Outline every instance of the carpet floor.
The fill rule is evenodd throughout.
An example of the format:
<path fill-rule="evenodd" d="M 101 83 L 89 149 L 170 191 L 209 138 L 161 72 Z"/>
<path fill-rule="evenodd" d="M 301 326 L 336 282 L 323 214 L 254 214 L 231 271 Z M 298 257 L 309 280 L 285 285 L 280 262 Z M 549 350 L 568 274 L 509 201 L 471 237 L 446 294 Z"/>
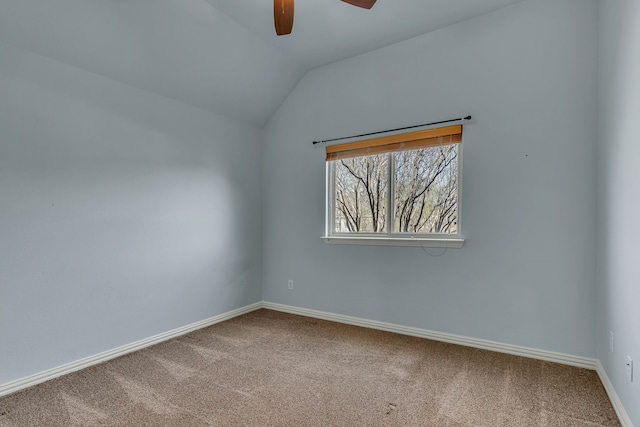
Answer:
<path fill-rule="evenodd" d="M 619 422 L 596 372 L 557 364 L 261 309 L 154 346 L 0 398 L 0 426 L 296 426 L 562 426 L 620 426 Z"/>

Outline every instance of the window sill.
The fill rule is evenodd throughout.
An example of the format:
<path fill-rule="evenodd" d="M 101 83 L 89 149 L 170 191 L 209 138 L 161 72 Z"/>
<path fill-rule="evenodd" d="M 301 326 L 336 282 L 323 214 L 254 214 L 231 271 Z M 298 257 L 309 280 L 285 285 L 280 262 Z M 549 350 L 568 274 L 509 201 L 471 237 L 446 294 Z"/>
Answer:
<path fill-rule="evenodd" d="M 389 238 L 357 236 L 322 236 L 322 240 L 328 244 L 362 245 L 387 246 L 408 246 L 450 248 L 462 248 L 464 244 L 464 239 L 458 238 L 407 238 L 393 237 Z"/>

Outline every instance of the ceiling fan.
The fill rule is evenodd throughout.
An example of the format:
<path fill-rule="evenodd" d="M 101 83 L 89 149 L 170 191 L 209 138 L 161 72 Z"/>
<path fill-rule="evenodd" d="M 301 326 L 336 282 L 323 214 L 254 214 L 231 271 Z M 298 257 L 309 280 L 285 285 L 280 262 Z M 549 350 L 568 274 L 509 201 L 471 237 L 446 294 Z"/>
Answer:
<path fill-rule="evenodd" d="M 274 0 L 274 21 L 276 32 L 278 36 L 289 34 L 291 33 L 293 25 L 294 9 L 294 0 Z M 376 0 L 342 0 L 342 1 L 355 6 L 367 9 L 371 9 L 374 4 L 375 4 Z"/>

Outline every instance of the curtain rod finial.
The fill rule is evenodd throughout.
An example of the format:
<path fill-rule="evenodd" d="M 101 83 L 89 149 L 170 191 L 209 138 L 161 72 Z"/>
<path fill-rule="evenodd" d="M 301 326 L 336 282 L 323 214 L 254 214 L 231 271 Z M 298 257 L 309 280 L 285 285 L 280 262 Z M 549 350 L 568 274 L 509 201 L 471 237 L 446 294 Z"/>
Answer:
<path fill-rule="evenodd" d="M 464 120 L 471 120 L 472 118 L 472 116 L 470 115 L 465 117 L 464 116 Z"/>

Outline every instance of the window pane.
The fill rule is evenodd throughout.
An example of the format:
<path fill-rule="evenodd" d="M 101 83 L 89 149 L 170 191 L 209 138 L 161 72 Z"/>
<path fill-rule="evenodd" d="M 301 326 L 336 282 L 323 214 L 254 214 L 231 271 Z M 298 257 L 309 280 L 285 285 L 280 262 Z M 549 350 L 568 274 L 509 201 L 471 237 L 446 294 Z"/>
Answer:
<path fill-rule="evenodd" d="M 396 163 L 394 197 L 394 231 L 410 233 L 457 233 L 458 199 L 458 144 L 446 146 L 433 147 L 394 153 Z"/>
<path fill-rule="evenodd" d="M 365 233 L 386 232 L 387 222 L 387 208 L 389 155 L 383 154 L 372 156 L 365 156 L 335 161 L 333 165 L 334 169 L 335 195 L 334 199 L 335 215 L 334 233 Z"/>

